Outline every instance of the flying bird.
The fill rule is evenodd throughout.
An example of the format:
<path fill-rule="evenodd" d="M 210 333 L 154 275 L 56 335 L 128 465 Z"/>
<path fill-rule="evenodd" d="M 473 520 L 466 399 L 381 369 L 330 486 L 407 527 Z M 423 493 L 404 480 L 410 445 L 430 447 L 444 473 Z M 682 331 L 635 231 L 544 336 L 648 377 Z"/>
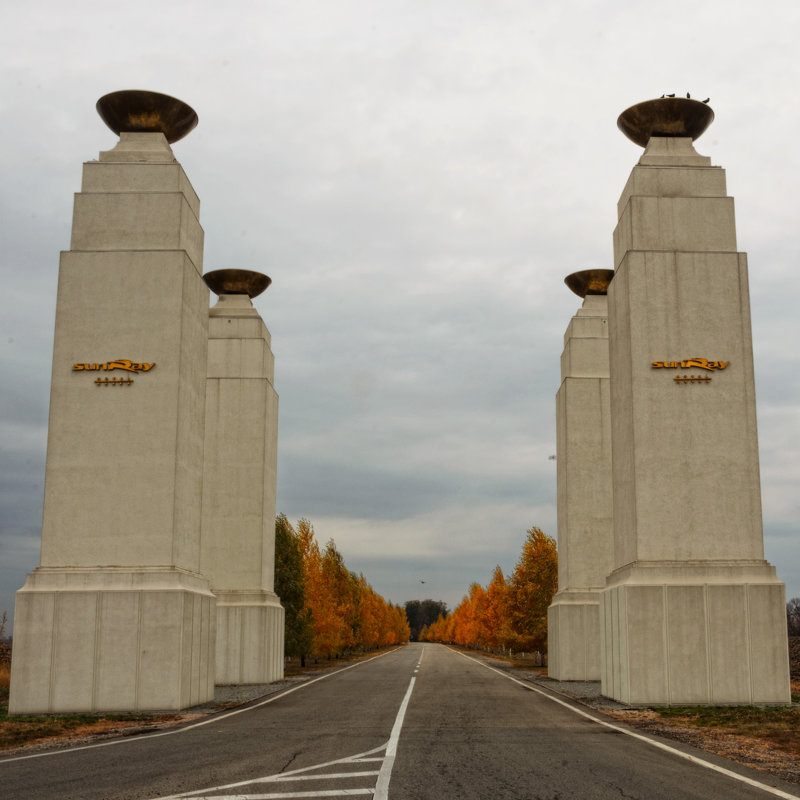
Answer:
<path fill-rule="evenodd" d="M 420 582 L 421 584 L 425 584 L 426 582 L 424 580 L 420 580 Z"/>

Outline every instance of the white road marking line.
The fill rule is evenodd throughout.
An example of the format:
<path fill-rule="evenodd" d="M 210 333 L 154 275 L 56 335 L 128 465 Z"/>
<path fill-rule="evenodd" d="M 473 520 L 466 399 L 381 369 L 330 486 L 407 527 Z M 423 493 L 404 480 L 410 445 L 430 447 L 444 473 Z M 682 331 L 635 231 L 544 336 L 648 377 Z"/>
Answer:
<path fill-rule="evenodd" d="M 536 687 L 511 676 L 472 657 L 448 648 L 452 651 L 542 696 L 569 709 L 575 713 L 602 726 L 622 733 L 644 742 L 654 747 L 671 753 L 698 765 L 725 775 L 739 781 L 787 800 L 799 800 L 800 796 L 788 793 L 689 754 L 668 745 L 619 726 L 601 720 L 563 701 Z"/>
<path fill-rule="evenodd" d="M 209 718 L 193 724 L 171 730 L 156 733 L 117 739 L 105 742 L 3 759 L 0 759 L 0 766 L 6 763 L 22 760 L 67 754 L 85 750 L 151 740 L 155 738 L 183 733 L 205 725 L 217 723 L 232 716 L 254 710 L 284 697 L 294 692 L 332 676 L 367 663 L 396 651 L 399 647 L 394 649 L 327 674 L 277 693 L 258 703 L 222 714 L 213 715 Z"/>
<path fill-rule="evenodd" d="M 374 795 L 377 800 L 388 800 L 388 792 L 391 774 L 397 750 L 397 746 L 405 715 L 413 690 L 416 678 L 412 676 L 408 689 L 399 709 L 386 749 L 386 754 L 377 782 Z"/>
<path fill-rule="evenodd" d="M 379 775 L 379 770 L 367 771 L 336 773 L 328 773 L 317 775 L 299 775 L 288 777 L 280 775 L 272 776 L 276 782 L 309 781 L 311 780 L 332 779 L 336 779 L 356 777 L 375 776 Z"/>
<path fill-rule="evenodd" d="M 291 798 L 315 798 L 344 796 L 367 795 L 373 795 L 373 789 L 346 789 L 342 790 L 325 790 L 317 792 L 281 793 L 257 794 L 243 794 L 207 797 L 200 797 L 196 800 L 288 800 Z"/>
<path fill-rule="evenodd" d="M 197 789 L 174 795 L 159 798 L 159 800 L 207 800 L 209 793 L 229 790 L 244 786 L 274 782 L 280 782 L 297 775 L 314 771 L 337 765 L 349 763 L 360 762 L 375 753 L 385 750 L 387 744 L 382 745 L 355 755 L 327 762 L 259 778 L 255 778 L 209 788 Z M 224 796 L 212 795 L 217 800 Z M 383 757 L 377 760 L 383 761 Z"/>
<path fill-rule="evenodd" d="M 225 786 L 217 787 L 217 789 L 225 789 L 250 783 L 263 782 L 279 782 L 287 777 L 312 771 L 335 765 L 348 763 L 359 762 L 366 759 L 363 757 L 385 750 L 387 745 L 384 744 L 380 746 L 356 755 L 303 768 L 299 768 L 288 772 L 284 772 L 258 779 L 255 779 Z M 383 758 L 379 758 L 373 760 L 383 761 Z M 161 800 L 171 800 L 171 798 L 164 798 Z M 187 797 L 191 792 L 186 794 Z M 182 797 L 186 795 L 179 795 Z"/>

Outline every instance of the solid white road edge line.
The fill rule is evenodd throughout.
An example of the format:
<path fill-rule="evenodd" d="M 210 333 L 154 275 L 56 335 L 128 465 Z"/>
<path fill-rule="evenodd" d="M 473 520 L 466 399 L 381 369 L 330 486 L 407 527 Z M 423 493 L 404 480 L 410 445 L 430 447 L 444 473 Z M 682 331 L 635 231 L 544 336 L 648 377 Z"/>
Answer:
<path fill-rule="evenodd" d="M 183 733 L 208 724 L 216 723 L 232 716 L 250 711 L 275 701 L 285 696 L 315 683 L 394 652 L 400 648 L 394 648 L 389 651 L 356 663 L 285 690 L 277 692 L 262 701 L 249 706 L 218 715 L 213 715 L 206 719 L 186 726 L 166 731 L 127 738 L 116 739 L 111 741 L 88 745 L 14 757 L 6 759 L 0 759 L 0 766 L 6 763 L 22 760 L 67 754 L 85 750 L 150 740 L 155 738 Z"/>
<path fill-rule="evenodd" d="M 787 800 L 800 800 L 800 796 L 788 793 L 722 767 L 630 730 L 599 719 L 571 705 L 532 685 L 526 683 L 461 652 L 447 648 L 453 652 L 490 670 L 570 710 L 579 715 L 600 725 L 632 737 L 659 749 L 667 751 L 693 763 L 719 773 Z"/>
<path fill-rule="evenodd" d="M 290 798 L 311 798 L 334 797 L 361 795 L 368 795 L 372 794 L 372 789 L 346 789 L 342 790 L 328 790 L 293 793 L 278 793 L 258 794 L 217 795 L 213 796 L 196 798 L 196 800 L 287 800 Z"/>
<path fill-rule="evenodd" d="M 388 792 L 390 779 L 397 750 L 397 746 L 407 708 L 412 694 L 416 679 L 412 677 L 407 691 L 396 717 L 386 749 L 386 754 L 378 778 L 374 795 L 375 800 L 388 800 Z"/>

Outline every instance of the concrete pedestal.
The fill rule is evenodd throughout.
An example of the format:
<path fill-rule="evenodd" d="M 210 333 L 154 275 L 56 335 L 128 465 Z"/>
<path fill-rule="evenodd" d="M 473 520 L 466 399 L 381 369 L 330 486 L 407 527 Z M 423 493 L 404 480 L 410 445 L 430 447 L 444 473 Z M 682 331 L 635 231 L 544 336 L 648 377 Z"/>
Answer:
<path fill-rule="evenodd" d="M 28 576 L 25 586 L 16 594 L 14 656 L 10 714 L 95 711 L 178 710 L 213 699 L 214 676 L 212 659 L 208 657 L 215 639 L 215 600 L 204 579 L 168 568 L 74 568 L 63 569 L 40 567 Z"/>
<path fill-rule="evenodd" d="M 645 563 L 641 561 L 613 572 L 603 595 L 604 657 L 602 693 L 625 703 L 667 705 L 704 704 L 781 704 L 790 702 L 784 585 L 775 578 L 774 569 L 761 560 L 748 563 L 697 561 Z"/>
<path fill-rule="evenodd" d="M 70 711 L 177 709 L 213 698 L 214 597 L 200 572 L 200 519 L 209 291 L 201 277 L 203 233 L 198 221 L 199 202 L 162 133 L 122 133 L 117 147 L 84 166 L 82 191 L 75 199 L 71 250 L 62 254 L 58 287 L 42 539 L 41 564 L 17 594 L 10 713 Z"/>
<path fill-rule="evenodd" d="M 220 684 L 265 683 L 283 678 L 284 612 L 274 590 L 275 526 L 275 500 L 277 457 L 278 398 L 273 386 L 274 365 L 269 332 L 247 294 L 221 294 L 218 303 L 210 310 L 205 431 L 204 484 L 202 511 L 202 571 L 209 576 L 217 601 L 216 681 Z"/>
<path fill-rule="evenodd" d="M 613 562 L 610 420 L 607 305 L 606 295 L 586 295 L 582 307 L 571 321 L 565 334 L 561 364 L 562 382 L 557 395 L 557 453 L 559 588 L 548 611 L 548 674 L 557 680 L 600 680 L 600 594 Z"/>
<path fill-rule="evenodd" d="M 790 698 L 783 586 L 764 559 L 746 256 L 736 251 L 733 199 L 726 196 L 724 172 L 694 150 L 691 138 L 652 138 L 623 191 L 614 238 L 616 274 L 609 290 L 609 321 L 614 499 L 614 570 L 609 577 L 602 602 L 604 694 L 627 703 L 788 703 Z"/>

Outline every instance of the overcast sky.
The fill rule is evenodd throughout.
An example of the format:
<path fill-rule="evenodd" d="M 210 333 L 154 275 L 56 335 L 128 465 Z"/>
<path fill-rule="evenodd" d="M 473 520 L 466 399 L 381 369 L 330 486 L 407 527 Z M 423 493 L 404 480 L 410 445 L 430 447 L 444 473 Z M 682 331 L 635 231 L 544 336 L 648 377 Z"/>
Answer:
<path fill-rule="evenodd" d="M 13 608 L 13 593 L 38 562 L 58 252 L 69 247 L 73 195 L 80 187 L 81 164 L 117 141 L 93 110 L 98 96 L 119 89 L 151 89 L 179 97 L 199 112 L 200 126 L 173 148 L 200 197 L 206 271 L 233 266 L 270 274 L 274 285 L 255 302 L 272 334 L 280 408 L 278 511 L 312 520 L 321 542 L 333 537 L 351 569 L 363 572 L 378 592 L 394 602 L 431 597 L 455 606 L 473 580 L 486 584 L 496 563 L 510 572 L 531 524 L 555 534 L 555 405 L 563 331 L 581 302 L 562 283 L 571 271 L 611 265 L 617 199 L 641 151 L 616 129 L 616 118 L 627 106 L 669 91 L 710 99 L 717 120 L 695 146 L 727 171 L 729 193 L 736 198 L 738 247 L 749 254 L 766 551 L 791 597 L 800 595 L 800 400 L 796 278 L 798 274 L 799 68 L 800 4 L 786 0 L 645 3 L 440 0 L 325 0 L 121 3 L 49 0 L 5 5 L 0 35 L 2 302 L 0 417 L 0 610 Z"/>

